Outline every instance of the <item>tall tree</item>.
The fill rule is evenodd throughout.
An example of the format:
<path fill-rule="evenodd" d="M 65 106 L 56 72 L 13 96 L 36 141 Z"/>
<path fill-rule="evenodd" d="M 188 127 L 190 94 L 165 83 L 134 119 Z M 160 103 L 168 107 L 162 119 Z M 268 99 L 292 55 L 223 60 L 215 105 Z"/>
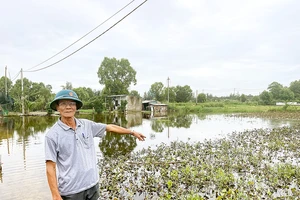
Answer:
<path fill-rule="evenodd" d="M 247 98 L 245 94 L 242 94 L 240 98 L 241 103 L 242 102 L 246 102 L 247 100 Z"/>
<path fill-rule="evenodd" d="M 140 98 L 141 97 L 139 93 L 137 93 L 139 92 L 135 90 L 131 90 L 130 93 L 131 96 L 139 97 Z"/>
<path fill-rule="evenodd" d="M 12 81 L 4 76 L 3 75 L 0 79 L 0 92 L 6 93 L 5 92 L 5 81 L 7 84 L 7 90 L 8 92 L 11 88 L 13 84 L 12 85 Z"/>
<path fill-rule="evenodd" d="M 72 90 L 73 89 L 72 84 L 71 82 L 66 82 L 66 85 L 62 85 L 62 87 L 61 85 L 62 89 L 67 90 Z"/>
<path fill-rule="evenodd" d="M 18 79 L 13 86 L 10 91 L 11 96 L 12 96 L 15 101 L 15 105 L 14 107 L 16 111 L 21 111 L 22 98 L 22 94 L 21 79 Z M 28 98 L 30 89 L 32 85 L 32 82 L 26 78 L 24 78 L 23 81 L 23 86 L 24 102 L 25 108 L 24 106 L 25 111 L 28 110 L 29 106 L 29 103 Z"/>
<path fill-rule="evenodd" d="M 47 109 L 47 105 L 51 100 L 51 90 L 49 86 L 45 86 L 44 83 L 40 82 L 41 83 L 32 82 L 32 84 L 29 90 L 28 97 L 29 98 L 27 98 L 30 103 L 30 110 L 34 111 L 39 110 L 43 110 Z"/>
<path fill-rule="evenodd" d="M 271 93 L 273 97 L 275 100 L 279 100 L 280 98 L 280 94 L 283 89 L 283 85 L 279 84 L 281 83 L 276 82 L 272 82 L 268 87 L 268 89 Z"/>
<path fill-rule="evenodd" d="M 9 92 L 12 86 L 12 81 L 6 77 L 4 76 L 3 75 L 0 79 L 0 101 L 1 107 L 5 110 L 11 110 L 13 106 L 14 102 L 14 101 L 11 97 L 10 92 Z M 6 88 L 7 90 L 4 89 Z M 8 93 L 5 93 L 6 92 Z"/>
<path fill-rule="evenodd" d="M 287 87 L 285 87 L 281 90 L 280 95 L 280 100 L 287 101 L 292 101 L 294 98 L 294 93 Z"/>
<path fill-rule="evenodd" d="M 131 84 L 136 84 L 136 72 L 131 66 L 128 60 L 123 58 L 120 60 L 115 59 L 117 58 L 109 58 L 105 57 L 100 66 L 98 70 L 99 83 L 105 86 L 103 90 L 104 93 L 107 94 L 119 95 L 122 94 L 129 94 L 129 93 L 128 89 Z"/>
<path fill-rule="evenodd" d="M 289 89 L 294 93 L 294 96 L 299 102 L 300 98 L 300 80 L 297 80 L 292 82 L 291 81 Z"/>
<path fill-rule="evenodd" d="M 159 101 L 163 101 L 165 99 L 164 96 L 163 90 L 164 86 L 162 82 L 156 82 L 152 84 L 149 91 L 152 95 L 153 94 L 155 100 Z"/>
<path fill-rule="evenodd" d="M 193 92 L 189 85 L 182 86 L 184 87 L 178 85 L 177 87 L 176 85 L 176 102 L 189 102 L 191 99 L 193 95 Z"/>
<path fill-rule="evenodd" d="M 86 102 L 87 101 L 94 96 L 94 93 L 92 89 L 90 88 L 83 87 L 79 87 L 77 88 L 73 88 L 73 92 L 74 90 L 78 96 L 81 100 Z"/>
<path fill-rule="evenodd" d="M 265 91 L 262 92 L 259 96 L 260 99 L 264 105 L 271 105 L 273 100 L 272 93 L 265 90 Z"/>
<path fill-rule="evenodd" d="M 197 102 L 202 103 L 206 102 L 207 99 L 206 94 L 202 93 L 201 93 L 199 94 L 198 94 L 197 98 Z"/>

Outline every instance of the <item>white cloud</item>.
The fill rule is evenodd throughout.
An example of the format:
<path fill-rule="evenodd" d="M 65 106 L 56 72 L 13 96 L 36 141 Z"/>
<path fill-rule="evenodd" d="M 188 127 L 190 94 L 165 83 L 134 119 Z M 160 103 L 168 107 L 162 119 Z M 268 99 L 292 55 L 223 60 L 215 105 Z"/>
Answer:
<path fill-rule="evenodd" d="M 34 73 L 24 73 L 25 77 L 35 82 L 44 82 L 52 85 L 55 92 L 67 81 L 72 82 L 74 87 L 84 86 L 95 89 L 103 87 L 98 83 L 97 70 L 104 57 L 127 58 L 137 73 L 137 79 L 138 85 L 130 87 L 142 93 L 149 90 L 150 86 L 155 82 L 161 82 L 166 84 L 166 78 L 170 77 L 172 85 L 189 85 L 195 90 L 211 92 L 217 95 L 232 92 L 234 88 L 240 91 L 257 93 L 267 87 L 271 82 L 276 81 L 286 85 L 293 81 L 298 79 L 300 61 L 298 54 L 300 46 L 299 38 L 300 30 L 298 25 L 300 3 L 295 0 L 230 0 L 226 1 L 218 0 L 169 0 L 163 1 L 153 0 L 148 2 L 111 30 L 79 52 L 53 67 Z M 0 31 L 0 65 L 4 68 L 7 64 L 11 77 L 14 77 L 22 68 L 27 69 L 48 58 L 72 43 L 106 19 L 130 1 L 96 1 L 92 0 L 40 1 L 2 1 L 0 12 L 0 25 L 4 31 Z M 54 62 L 72 52 L 100 34 L 142 1 L 136 1 L 135 3 L 74 46 L 41 67 Z"/>
<path fill-rule="evenodd" d="M 199 78 L 206 77 L 217 77 L 221 74 L 219 70 L 211 68 L 204 67 L 202 68 L 190 68 L 187 70 L 182 69 L 178 70 L 175 69 L 174 72 L 175 75 L 181 77 L 186 77 L 184 78 L 193 77 Z"/>

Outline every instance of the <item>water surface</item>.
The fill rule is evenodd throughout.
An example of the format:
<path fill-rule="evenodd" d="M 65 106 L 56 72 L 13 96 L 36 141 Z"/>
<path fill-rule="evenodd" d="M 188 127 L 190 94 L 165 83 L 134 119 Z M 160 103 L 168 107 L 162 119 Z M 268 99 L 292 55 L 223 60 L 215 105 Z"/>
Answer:
<path fill-rule="evenodd" d="M 128 153 L 149 147 L 153 148 L 162 142 L 168 144 L 172 141 L 201 141 L 223 137 L 232 132 L 240 132 L 257 128 L 272 128 L 292 125 L 296 121 L 280 120 L 275 120 L 258 118 L 238 117 L 231 115 L 192 115 L 174 116 L 151 118 L 140 113 L 136 113 L 123 116 L 102 115 L 86 116 L 77 116 L 100 122 L 117 124 L 143 133 L 148 138 L 143 142 L 137 141 L 132 137 L 128 135 L 119 135 L 111 133 L 107 134 L 104 140 L 101 141 L 97 138 L 94 139 L 97 155 L 100 160 L 103 155 L 108 156 L 113 156 Z M 13 118 L 0 118 L 0 149 L 1 161 L 3 169 L 0 175 L 0 188 L 1 200 L 16 199 L 37 199 L 50 200 L 51 196 L 46 177 L 44 155 L 44 136 L 48 129 L 56 122 L 58 117 L 17 117 Z"/>

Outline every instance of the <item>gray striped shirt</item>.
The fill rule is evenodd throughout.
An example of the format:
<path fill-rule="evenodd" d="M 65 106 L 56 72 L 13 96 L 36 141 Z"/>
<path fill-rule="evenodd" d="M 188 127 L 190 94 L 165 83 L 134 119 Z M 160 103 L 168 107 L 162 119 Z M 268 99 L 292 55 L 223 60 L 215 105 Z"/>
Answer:
<path fill-rule="evenodd" d="M 98 123 L 85 119 L 75 119 L 76 123 L 76 130 L 74 130 L 65 124 L 59 119 L 51 128 L 47 133 L 45 137 L 45 161 L 49 160 L 56 163 L 58 172 L 58 185 L 60 194 L 63 195 L 75 194 L 90 188 L 97 184 L 99 180 L 99 174 L 97 164 L 96 155 L 93 137 L 98 137 L 102 138 L 105 136 L 106 124 Z"/>

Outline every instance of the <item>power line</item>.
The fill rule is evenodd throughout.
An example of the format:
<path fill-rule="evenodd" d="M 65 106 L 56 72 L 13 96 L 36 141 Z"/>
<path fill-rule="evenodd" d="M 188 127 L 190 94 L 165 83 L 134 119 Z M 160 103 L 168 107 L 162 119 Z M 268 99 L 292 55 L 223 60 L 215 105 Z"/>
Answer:
<path fill-rule="evenodd" d="M 140 4 L 131 11 L 118 21 L 102 33 L 83 46 L 78 49 L 70 54 L 59 60 L 45 67 L 36 70 L 26 71 L 23 72 L 34 72 L 42 70 L 50 67 L 66 59 L 79 51 L 97 39 L 103 35 L 119 23 L 131 14 L 140 7 L 146 2 L 148 1 L 146 0 Z"/>
<path fill-rule="evenodd" d="M 91 33 L 105 23 L 119 13 L 135 1 L 136 0 L 133 0 L 127 4 L 119 10 L 114 14 L 97 26 L 93 29 L 87 33 L 71 44 L 65 48 L 60 51 L 49 58 L 34 66 L 24 71 L 25 72 L 27 72 L 34 68 L 35 68 L 41 65 L 58 55 L 66 50 L 72 46 L 85 37 Z"/>
<path fill-rule="evenodd" d="M 11 80 L 13 82 L 18 76 L 21 72 L 20 70 L 15 77 Z"/>

